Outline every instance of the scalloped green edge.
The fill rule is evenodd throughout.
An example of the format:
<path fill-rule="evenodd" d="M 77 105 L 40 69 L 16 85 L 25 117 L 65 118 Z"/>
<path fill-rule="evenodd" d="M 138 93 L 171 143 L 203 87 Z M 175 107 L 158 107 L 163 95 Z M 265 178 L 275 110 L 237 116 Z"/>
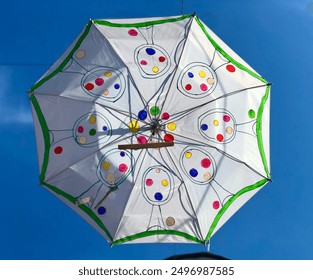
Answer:
<path fill-rule="evenodd" d="M 29 92 L 31 93 L 47 81 L 49 80 L 60 72 L 67 64 L 68 63 L 75 52 L 80 46 L 82 42 L 88 34 L 91 27 L 92 22 L 90 21 L 87 25 L 83 33 L 77 41 L 75 45 L 72 50 L 71 50 L 67 56 L 63 61 L 55 70 L 45 77 L 40 80 L 30 88 Z"/>

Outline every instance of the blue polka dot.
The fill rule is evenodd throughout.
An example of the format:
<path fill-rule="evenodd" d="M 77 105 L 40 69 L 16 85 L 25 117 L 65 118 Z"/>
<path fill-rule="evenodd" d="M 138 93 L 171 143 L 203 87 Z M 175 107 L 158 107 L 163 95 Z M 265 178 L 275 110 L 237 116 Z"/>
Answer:
<path fill-rule="evenodd" d="M 159 192 L 157 192 L 157 194 L 156 192 L 154 196 L 157 201 L 161 201 L 163 199 L 163 195 Z"/>
<path fill-rule="evenodd" d="M 140 120 L 145 120 L 147 117 L 147 111 L 143 110 L 141 110 L 140 112 L 139 110 L 138 117 Z"/>
<path fill-rule="evenodd" d="M 146 53 L 149 55 L 153 55 L 157 52 L 152 48 L 146 48 Z"/>
<path fill-rule="evenodd" d="M 115 84 L 114 87 L 115 89 L 119 89 L 120 87 L 120 85 L 119 84 Z"/>
<path fill-rule="evenodd" d="M 123 157 L 125 156 L 125 152 L 120 152 L 120 156 Z"/>
<path fill-rule="evenodd" d="M 103 131 L 107 131 L 108 129 L 108 127 L 107 126 L 103 126 L 102 129 Z"/>
<path fill-rule="evenodd" d="M 201 127 L 201 129 L 205 131 L 206 130 L 208 129 L 208 125 L 206 124 L 202 124 Z"/>
<path fill-rule="evenodd" d="M 192 168 L 189 172 L 189 174 L 193 177 L 197 177 L 198 173 L 198 171 L 196 169 Z"/>
<path fill-rule="evenodd" d="M 191 72 L 188 72 L 188 76 L 189 78 L 193 78 L 194 76 L 195 75 Z"/>
<path fill-rule="evenodd" d="M 101 206 L 102 207 L 97 208 L 99 209 L 97 210 L 99 215 L 102 215 L 106 213 L 106 208 Z"/>

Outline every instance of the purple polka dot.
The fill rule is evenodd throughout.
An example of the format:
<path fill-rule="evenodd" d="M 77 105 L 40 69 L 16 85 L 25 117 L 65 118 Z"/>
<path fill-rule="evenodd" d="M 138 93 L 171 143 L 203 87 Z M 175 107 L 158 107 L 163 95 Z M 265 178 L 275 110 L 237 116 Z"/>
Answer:
<path fill-rule="evenodd" d="M 102 86 L 104 82 L 105 81 L 101 78 L 97 78 L 95 81 L 95 84 L 98 86 Z"/>

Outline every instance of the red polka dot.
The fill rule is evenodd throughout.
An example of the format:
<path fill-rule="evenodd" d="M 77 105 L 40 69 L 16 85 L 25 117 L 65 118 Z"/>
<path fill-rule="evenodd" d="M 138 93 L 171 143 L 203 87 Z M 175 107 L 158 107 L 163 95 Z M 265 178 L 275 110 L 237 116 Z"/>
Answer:
<path fill-rule="evenodd" d="M 226 115 L 224 115 L 223 118 L 224 122 L 229 122 L 231 120 L 230 116 Z"/>
<path fill-rule="evenodd" d="M 191 84 L 187 84 L 185 87 L 186 90 L 188 91 L 192 89 L 192 88 Z"/>
<path fill-rule="evenodd" d="M 201 166 L 204 168 L 209 168 L 211 165 L 211 160 L 208 158 L 203 158 L 201 161 Z"/>
<path fill-rule="evenodd" d="M 208 90 L 208 86 L 205 84 L 201 84 L 200 87 L 200 89 L 204 92 Z"/>
<path fill-rule="evenodd" d="M 119 171 L 123 173 L 127 172 L 128 168 L 129 167 L 125 164 L 123 163 L 119 165 Z"/>
<path fill-rule="evenodd" d="M 159 62 L 163 62 L 167 59 L 163 56 L 160 56 L 159 58 Z"/>
<path fill-rule="evenodd" d="M 212 205 L 214 209 L 218 209 L 220 206 L 220 205 L 219 201 L 214 201 Z"/>
<path fill-rule="evenodd" d="M 221 142 L 225 139 L 224 138 L 222 134 L 218 134 L 216 137 L 216 139 L 220 142 Z"/>
<path fill-rule="evenodd" d="M 63 148 L 61 146 L 57 146 L 54 150 L 54 153 L 57 154 L 61 154 L 63 152 Z"/>
<path fill-rule="evenodd" d="M 161 118 L 164 120 L 168 120 L 170 118 L 170 114 L 166 112 L 164 112 L 163 114 L 162 112 Z"/>
<path fill-rule="evenodd" d="M 141 60 L 140 63 L 142 65 L 147 65 L 147 61 L 145 60 Z"/>
<path fill-rule="evenodd" d="M 147 184 L 145 185 L 149 187 L 153 185 L 153 180 L 150 178 L 146 179 L 146 181 L 145 183 Z"/>
<path fill-rule="evenodd" d="M 226 66 L 226 69 L 230 72 L 235 72 L 236 68 L 232 65 L 230 64 Z"/>
<path fill-rule="evenodd" d="M 143 144 L 147 143 L 147 138 L 144 136 L 138 136 L 137 139 L 137 143 L 139 144 Z"/>
<path fill-rule="evenodd" d="M 174 140 L 174 136 L 171 134 L 165 134 L 164 139 L 165 142 L 173 142 Z"/>
<path fill-rule="evenodd" d="M 84 127 L 83 126 L 79 126 L 77 129 L 78 133 L 83 133 L 84 131 Z"/>
<path fill-rule="evenodd" d="M 94 89 L 94 85 L 92 83 L 88 83 L 85 85 L 85 89 L 89 91 Z"/>
<path fill-rule="evenodd" d="M 138 32 L 134 29 L 130 29 L 128 32 L 129 35 L 132 36 L 137 36 L 138 34 Z"/>

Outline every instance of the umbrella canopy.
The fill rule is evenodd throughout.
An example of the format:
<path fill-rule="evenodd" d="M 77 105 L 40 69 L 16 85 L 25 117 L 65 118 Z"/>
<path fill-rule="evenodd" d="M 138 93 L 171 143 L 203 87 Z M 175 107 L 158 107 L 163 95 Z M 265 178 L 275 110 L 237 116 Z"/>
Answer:
<path fill-rule="evenodd" d="M 72 208 L 101 233 L 110 244 L 154 242 L 187 242 L 206 243 L 221 226 L 248 200 L 270 180 L 269 151 L 269 104 L 270 84 L 215 35 L 195 14 L 172 17 L 111 20 L 91 20 L 67 50 L 29 91 L 35 127 L 40 171 L 40 184 Z"/>

